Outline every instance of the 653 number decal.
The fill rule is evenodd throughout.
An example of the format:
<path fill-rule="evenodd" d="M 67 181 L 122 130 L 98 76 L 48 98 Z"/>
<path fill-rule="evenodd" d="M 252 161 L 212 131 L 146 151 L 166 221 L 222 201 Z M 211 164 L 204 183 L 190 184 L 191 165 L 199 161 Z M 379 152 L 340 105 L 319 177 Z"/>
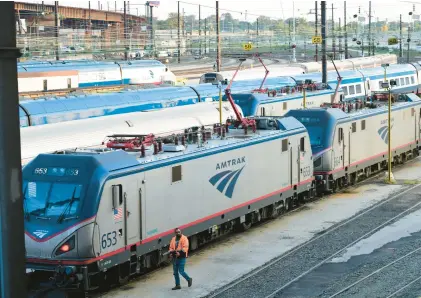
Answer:
<path fill-rule="evenodd" d="M 117 244 L 117 233 L 114 231 L 106 234 L 103 234 L 101 238 L 101 245 L 103 249 L 113 246 Z"/>

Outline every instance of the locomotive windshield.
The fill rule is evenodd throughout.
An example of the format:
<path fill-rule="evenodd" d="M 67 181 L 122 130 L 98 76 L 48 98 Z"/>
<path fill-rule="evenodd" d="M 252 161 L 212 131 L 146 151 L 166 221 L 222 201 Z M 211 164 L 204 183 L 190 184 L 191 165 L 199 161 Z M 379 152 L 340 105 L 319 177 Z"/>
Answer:
<path fill-rule="evenodd" d="M 310 143 L 312 147 L 318 147 L 323 146 L 324 128 L 320 126 L 321 120 L 321 119 L 317 117 L 297 117 L 297 121 L 298 120 L 307 128 L 310 138 Z"/>
<path fill-rule="evenodd" d="M 81 199 L 82 184 L 62 183 L 55 183 L 40 181 L 24 181 L 23 185 L 24 203 L 24 210 L 26 218 L 33 216 L 39 219 L 46 219 L 57 218 L 58 221 L 73 218 L 77 215 Z"/>

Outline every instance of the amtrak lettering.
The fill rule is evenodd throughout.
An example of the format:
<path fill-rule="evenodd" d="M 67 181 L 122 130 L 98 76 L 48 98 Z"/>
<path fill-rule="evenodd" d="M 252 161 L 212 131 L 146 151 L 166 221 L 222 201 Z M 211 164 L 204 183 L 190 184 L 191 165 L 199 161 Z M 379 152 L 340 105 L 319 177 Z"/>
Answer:
<path fill-rule="evenodd" d="M 216 170 L 218 170 L 223 169 L 228 167 L 245 163 L 245 156 L 234 159 L 232 159 L 227 161 L 221 162 L 216 164 Z"/>

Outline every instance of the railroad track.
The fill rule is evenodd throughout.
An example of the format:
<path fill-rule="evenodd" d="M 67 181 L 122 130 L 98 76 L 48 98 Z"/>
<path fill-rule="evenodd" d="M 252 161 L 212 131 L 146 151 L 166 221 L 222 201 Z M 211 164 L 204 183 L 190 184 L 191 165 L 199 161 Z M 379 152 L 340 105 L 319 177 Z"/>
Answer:
<path fill-rule="evenodd" d="M 413 192 L 420 189 L 421 184 L 418 184 L 374 205 L 368 209 L 327 230 L 305 243 L 274 259 L 232 283 L 206 296 L 207 298 L 216 297 L 220 298 L 231 297 L 255 297 L 270 298 L 295 296 L 294 290 L 298 287 L 295 283 L 306 278 L 311 279 L 310 274 L 316 274 L 315 272 L 335 257 L 339 255 L 358 242 L 375 233 L 380 229 L 392 223 L 410 213 L 421 208 L 421 196 Z M 363 277 L 332 293 L 325 297 L 347 297 L 347 291 L 404 259 L 417 253 L 421 255 L 421 242 L 419 247 L 381 267 Z M 410 286 L 421 278 L 419 276 L 407 283 L 399 290 L 401 291 Z M 354 226 L 347 232 L 345 228 L 349 227 Z M 329 288 L 324 291 L 329 293 Z M 264 283 L 266 287 L 260 287 Z"/>

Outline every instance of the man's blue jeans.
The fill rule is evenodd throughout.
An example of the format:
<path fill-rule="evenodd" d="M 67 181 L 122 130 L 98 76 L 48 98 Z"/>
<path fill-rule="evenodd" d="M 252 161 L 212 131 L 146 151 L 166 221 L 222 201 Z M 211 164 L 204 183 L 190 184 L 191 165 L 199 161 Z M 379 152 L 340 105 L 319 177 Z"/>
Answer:
<path fill-rule="evenodd" d="M 175 282 L 176 286 L 180 285 L 180 278 L 179 274 L 181 274 L 188 282 L 190 279 L 190 278 L 186 272 L 185 273 L 184 269 L 186 262 L 186 258 L 178 258 L 173 260 L 173 271 L 175 279 Z"/>

